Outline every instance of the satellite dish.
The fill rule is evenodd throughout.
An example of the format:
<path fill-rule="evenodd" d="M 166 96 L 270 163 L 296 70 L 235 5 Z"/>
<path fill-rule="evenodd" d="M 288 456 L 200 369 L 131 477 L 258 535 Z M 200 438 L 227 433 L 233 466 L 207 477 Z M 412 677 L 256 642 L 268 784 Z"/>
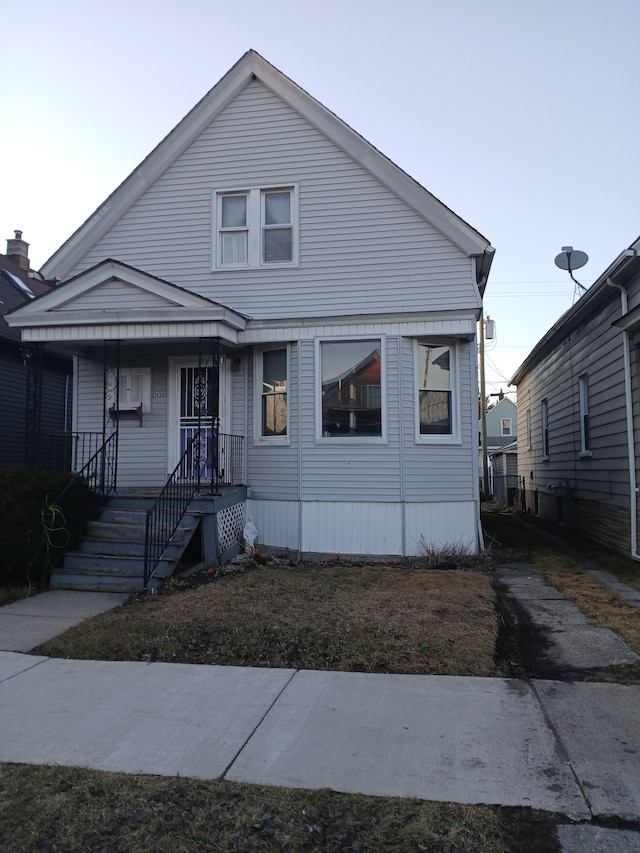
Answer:
<path fill-rule="evenodd" d="M 564 270 L 569 271 L 578 269 L 584 266 L 588 261 L 588 255 L 581 251 L 575 250 L 570 246 L 562 247 L 562 252 L 556 256 L 555 261 L 556 266 Z"/>
<path fill-rule="evenodd" d="M 574 250 L 572 246 L 563 246 L 560 254 L 556 255 L 555 262 L 556 266 L 564 270 L 568 271 L 571 278 L 574 282 L 582 291 L 586 292 L 587 288 L 575 279 L 573 274 L 573 270 L 583 267 L 588 261 L 588 255 L 582 251 Z"/>

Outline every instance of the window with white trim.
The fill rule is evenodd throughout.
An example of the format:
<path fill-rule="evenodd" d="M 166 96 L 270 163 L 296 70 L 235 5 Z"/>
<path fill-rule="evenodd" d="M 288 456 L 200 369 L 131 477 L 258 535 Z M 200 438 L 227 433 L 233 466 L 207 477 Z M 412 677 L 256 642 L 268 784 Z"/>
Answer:
<path fill-rule="evenodd" d="M 297 195 L 295 186 L 282 187 L 254 188 L 214 192 L 215 232 L 214 268 L 226 269 L 277 266 L 294 266 L 297 262 Z"/>
<path fill-rule="evenodd" d="M 418 433 L 419 439 L 436 438 L 451 438 L 455 435 L 454 366 L 455 350 L 453 345 L 428 342 L 417 342 L 417 369 L 416 379 L 417 389 Z"/>
<path fill-rule="evenodd" d="M 512 418 L 501 418 L 501 436 L 510 436 L 512 433 Z"/>
<path fill-rule="evenodd" d="M 589 422 L 589 403 L 588 376 L 584 375 L 579 378 L 579 395 L 580 417 L 580 449 L 581 455 L 587 456 L 591 456 L 590 445 Z"/>
<path fill-rule="evenodd" d="M 288 404 L 287 400 L 288 386 L 288 351 L 286 347 L 272 348 L 257 351 L 255 355 L 256 397 L 256 439 L 262 441 L 288 442 Z"/>
<path fill-rule="evenodd" d="M 322 341 L 319 344 L 321 387 L 321 437 L 329 439 L 383 438 L 382 339 Z"/>
<path fill-rule="evenodd" d="M 543 399 L 541 403 L 541 415 L 542 437 L 542 454 L 543 460 L 548 460 L 549 456 L 549 437 L 548 414 L 548 403 L 547 399 Z"/>

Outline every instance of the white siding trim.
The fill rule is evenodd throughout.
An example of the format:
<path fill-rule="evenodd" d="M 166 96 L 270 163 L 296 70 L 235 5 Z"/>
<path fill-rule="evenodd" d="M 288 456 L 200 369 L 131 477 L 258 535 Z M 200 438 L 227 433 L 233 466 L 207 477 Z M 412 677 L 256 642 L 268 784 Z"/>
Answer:
<path fill-rule="evenodd" d="M 423 555 L 426 546 L 442 552 L 451 546 L 474 554 L 478 552 L 476 508 L 475 502 L 420 503 L 413 504 L 330 501 L 323 502 L 271 501 L 247 499 L 247 518 L 254 522 L 258 531 L 258 543 L 268 547 L 299 551 L 303 554 L 363 555 L 394 557 Z M 407 547 L 403 550 L 402 535 L 406 536 Z"/>
<path fill-rule="evenodd" d="M 406 503 L 405 508 L 405 518 L 407 554 L 418 556 L 424 552 L 423 543 L 436 550 L 442 550 L 452 546 L 458 550 L 464 550 L 470 553 L 477 553 L 477 504 L 473 501 L 459 502 L 425 503 Z"/>

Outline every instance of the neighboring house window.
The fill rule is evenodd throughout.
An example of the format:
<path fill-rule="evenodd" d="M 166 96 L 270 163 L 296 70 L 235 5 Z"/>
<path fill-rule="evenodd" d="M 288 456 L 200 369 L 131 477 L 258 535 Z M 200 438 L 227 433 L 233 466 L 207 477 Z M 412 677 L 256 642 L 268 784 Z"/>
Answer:
<path fill-rule="evenodd" d="M 418 434 L 421 438 L 442 436 L 451 437 L 454 433 L 453 366 L 454 350 L 452 346 L 425 342 L 417 342 L 417 391 L 418 413 Z"/>
<path fill-rule="evenodd" d="M 512 426 L 512 418 L 502 418 L 501 421 L 501 436 L 509 436 L 513 433 L 511 432 Z"/>
<path fill-rule="evenodd" d="M 287 401 L 288 383 L 288 354 L 287 347 L 270 349 L 257 352 L 255 360 L 255 374 L 257 378 L 258 391 L 257 396 L 257 422 L 256 437 L 260 440 L 286 439 L 288 432 L 288 405 Z"/>
<path fill-rule="evenodd" d="M 579 394 L 580 416 L 580 440 L 581 454 L 587 456 L 591 456 L 590 447 L 589 422 L 588 378 L 586 375 L 579 378 Z"/>
<path fill-rule="evenodd" d="M 526 412 L 526 434 L 527 448 L 530 449 L 532 448 L 532 431 L 531 412 L 529 408 Z"/>
<path fill-rule="evenodd" d="M 216 242 L 214 267 L 227 269 L 279 265 L 291 266 L 297 262 L 296 220 L 296 195 L 295 186 L 218 192 L 214 194 L 216 230 L 215 238 Z"/>
<path fill-rule="evenodd" d="M 382 343 L 380 339 L 373 340 L 323 341 L 319 344 L 321 385 L 321 437 L 326 438 L 383 437 L 382 350 Z"/>
<path fill-rule="evenodd" d="M 549 459 L 549 440 L 548 417 L 548 403 L 546 399 L 543 399 L 541 405 L 542 442 L 542 453 L 543 459 Z"/>

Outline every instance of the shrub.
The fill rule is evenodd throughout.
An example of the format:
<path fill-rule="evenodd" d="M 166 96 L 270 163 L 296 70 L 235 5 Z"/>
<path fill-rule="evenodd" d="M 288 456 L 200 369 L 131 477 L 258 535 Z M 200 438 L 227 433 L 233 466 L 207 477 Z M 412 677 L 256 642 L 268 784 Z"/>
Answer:
<path fill-rule="evenodd" d="M 32 582 L 41 580 L 50 565 L 55 565 L 67 547 L 75 544 L 88 519 L 96 514 L 99 500 L 81 480 L 73 480 L 71 473 L 58 473 L 11 470 L 0 472 L 0 583 L 4 584 L 27 578 Z M 51 506 L 59 498 L 59 502 Z"/>

